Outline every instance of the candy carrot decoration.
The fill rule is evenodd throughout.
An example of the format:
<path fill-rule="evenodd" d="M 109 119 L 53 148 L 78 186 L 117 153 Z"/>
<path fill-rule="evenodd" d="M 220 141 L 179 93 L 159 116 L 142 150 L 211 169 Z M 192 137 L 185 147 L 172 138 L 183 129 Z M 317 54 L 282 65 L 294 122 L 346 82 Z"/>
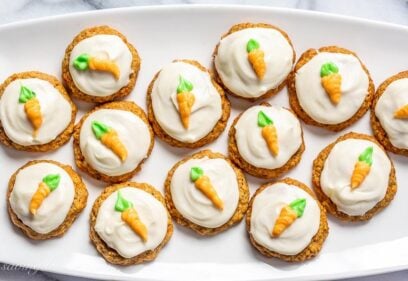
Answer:
<path fill-rule="evenodd" d="M 177 99 L 179 110 L 180 118 L 184 128 L 188 129 L 189 125 L 189 121 L 192 109 L 192 107 L 195 101 L 195 97 L 191 91 L 193 90 L 193 84 L 189 81 L 180 76 L 179 79 L 179 84 L 177 88 Z"/>
<path fill-rule="evenodd" d="M 102 142 L 102 144 L 103 144 L 111 150 L 120 158 L 122 162 L 126 160 L 127 156 L 128 153 L 126 148 L 119 138 L 117 132 L 113 129 L 102 123 L 97 121 L 93 121 L 92 124 L 92 129 L 94 134 L 96 138 Z"/>
<path fill-rule="evenodd" d="M 372 164 L 373 147 L 371 146 L 365 149 L 359 156 L 358 161 L 355 165 L 354 168 L 351 178 L 351 189 L 354 189 L 360 186 L 368 174 L 369 174 Z"/>
<path fill-rule="evenodd" d="M 289 204 L 284 206 L 281 210 L 279 215 L 275 222 L 272 233 L 272 237 L 278 237 L 298 218 L 302 217 L 306 206 L 306 199 L 302 198 L 293 201 Z"/>
<path fill-rule="evenodd" d="M 93 70 L 97 71 L 108 72 L 112 74 L 117 81 L 120 77 L 120 70 L 118 66 L 114 61 L 107 59 L 100 59 L 92 56 L 86 53 L 84 53 L 80 55 L 74 60 L 73 65 L 76 69 L 80 71 Z"/>
<path fill-rule="evenodd" d="M 205 175 L 204 176 L 204 171 L 199 167 L 192 167 L 190 171 L 190 176 L 191 180 L 195 183 L 195 187 L 199 190 L 209 199 L 210 199 L 215 207 L 220 210 L 223 210 L 224 206 L 223 202 L 218 195 L 215 189 L 212 185 L 209 177 Z"/>
<path fill-rule="evenodd" d="M 338 73 L 339 71 L 338 67 L 333 63 L 329 62 L 322 65 L 320 70 L 321 82 L 322 87 L 324 88 L 330 99 L 332 103 L 336 105 L 340 102 L 341 98 L 341 88 L 342 76 Z"/>
<path fill-rule="evenodd" d="M 259 42 L 254 39 L 250 39 L 247 43 L 246 49 L 247 49 L 248 56 L 248 60 L 250 63 L 253 69 L 259 80 L 263 79 L 266 72 L 266 64 L 264 58 L 264 51 L 260 49 L 260 45 Z"/>
<path fill-rule="evenodd" d="M 125 222 L 145 243 L 148 239 L 148 232 L 147 228 L 143 222 L 141 221 L 137 212 L 132 203 L 124 198 L 123 197 L 120 191 L 118 191 L 117 196 L 117 200 L 115 205 L 115 209 L 117 212 L 121 212 L 121 218 L 123 222 Z"/>
<path fill-rule="evenodd" d="M 401 107 L 394 112 L 394 118 L 401 119 L 407 119 L 408 117 L 408 104 L 406 105 L 402 107 Z"/>
<path fill-rule="evenodd" d="M 30 202 L 29 209 L 29 210 L 32 215 L 36 215 L 37 211 L 41 206 L 43 202 L 49 195 L 52 192 L 59 186 L 60 180 L 60 175 L 58 174 L 49 174 L 44 177 L 39 185 Z"/>
<path fill-rule="evenodd" d="M 31 124 L 34 129 L 33 134 L 34 138 L 37 135 L 38 131 L 41 126 L 43 121 L 40 104 L 39 101 L 36 96 L 35 92 L 24 86 L 21 86 L 20 91 L 19 99 L 19 103 L 23 103 L 24 105 L 24 109 L 25 113 Z"/>
<path fill-rule="evenodd" d="M 277 156 L 279 153 L 279 147 L 277 131 L 272 120 L 262 111 L 258 111 L 258 126 L 262 128 L 262 135 L 264 139 L 267 144 L 269 151 L 274 155 L 272 156 Z"/>

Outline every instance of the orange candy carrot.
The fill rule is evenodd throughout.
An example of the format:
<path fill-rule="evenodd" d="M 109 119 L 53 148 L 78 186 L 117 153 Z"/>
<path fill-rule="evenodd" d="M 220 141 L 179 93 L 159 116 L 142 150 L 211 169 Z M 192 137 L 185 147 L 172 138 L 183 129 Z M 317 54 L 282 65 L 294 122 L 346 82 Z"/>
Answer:
<path fill-rule="evenodd" d="M 120 70 L 117 64 L 113 61 L 106 59 L 100 59 L 96 57 L 93 57 L 88 54 L 85 53 L 80 55 L 74 60 L 73 64 L 76 69 L 80 71 L 93 70 L 97 71 L 108 72 L 112 74 L 115 78 L 117 81 L 120 77 Z"/>
<path fill-rule="evenodd" d="M 102 123 L 97 121 L 93 121 L 92 124 L 92 129 L 94 134 L 97 139 L 101 141 L 104 145 L 110 149 L 120 158 L 122 162 L 126 160 L 128 154 L 127 150 L 125 146 L 121 141 L 117 133 L 114 129 L 110 128 L 106 125 Z"/>
<path fill-rule="evenodd" d="M 195 97 L 193 93 L 192 94 L 193 87 L 192 83 L 180 76 L 179 79 L 179 84 L 177 88 L 177 99 L 179 110 L 180 118 L 184 128 L 188 129 L 189 125 L 189 121 L 192 109 L 192 107 L 195 101 Z"/>
<path fill-rule="evenodd" d="M 302 217 L 306 206 L 306 199 L 302 198 L 293 201 L 289 204 L 284 206 L 281 210 L 279 215 L 275 222 L 272 232 L 272 237 L 278 237 L 298 218 Z"/>
<path fill-rule="evenodd" d="M 407 119 L 408 117 L 408 104 L 406 105 L 401 107 L 394 112 L 394 118 L 401 119 Z"/>
<path fill-rule="evenodd" d="M 371 146 L 365 149 L 359 156 L 358 161 L 355 165 L 351 178 L 351 189 L 354 189 L 360 186 L 366 177 L 369 173 L 372 165 L 373 147 Z"/>
<path fill-rule="evenodd" d="M 332 103 L 336 105 L 340 102 L 341 98 L 341 88 L 342 76 L 338 73 L 339 69 L 338 68 L 334 63 L 330 62 L 323 64 L 320 71 L 321 81 L 322 86 L 325 90 L 329 97 Z"/>
<path fill-rule="evenodd" d="M 191 180 L 195 183 L 195 187 L 199 190 L 209 199 L 210 199 L 213 204 L 217 209 L 222 210 L 223 210 L 224 206 L 224 204 L 220 197 L 219 197 L 208 176 L 204 175 L 204 171 L 199 167 L 192 167 L 190 172 L 190 176 Z"/>
<path fill-rule="evenodd" d="M 33 133 L 34 138 L 37 135 L 38 131 L 42 124 L 43 120 L 41 111 L 41 107 L 39 101 L 36 97 L 36 96 L 35 92 L 24 86 L 21 86 L 20 91 L 19 99 L 19 103 L 23 103 L 24 105 L 24 110 L 28 119 L 30 122 L 34 130 Z"/>
<path fill-rule="evenodd" d="M 248 56 L 248 60 L 250 63 L 253 69 L 259 80 L 263 80 L 264 76 L 266 72 L 266 64 L 264 58 L 264 51 L 260 49 L 260 45 L 259 42 L 254 39 L 250 39 L 247 43 L 247 47 L 246 45 Z"/>
<path fill-rule="evenodd" d="M 145 242 L 148 240 L 148 230 L 144 223 L 141 221 L 137 212 L 132 203 L 124 198 L 122 195 L 120 191 L 118 191 L 117 200 L 115 205 L 115 209 L 116 211 L 121 212 L 121 217 L 122 221 L 126 223 L 132 230 L 134 232 Z"/>
<path fill-rule="evenodd" d="M 279 153 L 279 149 L 278 136 L 276 128 L 274 125 L 274 123 L 263 111 L 259 111 L 258 114 L 258 126 L 262 128 L 262 135 L 264 139 L 267 144 L 269 151 L 276 157 Z"/>
<path fill-rule="evenodd" d="M 33 195 L 31 201 L 30 200 L 29 210 L 32 215 L 36 215 L 36 214 L 38 210 L 41 206 L 43 202 L 49 195 L 52 192 L 57 188 L 60 182 L 60 175 L 58 174 L 50 174 L 46 176 L 45 176 L 40 183 L 36 191 Z"/>

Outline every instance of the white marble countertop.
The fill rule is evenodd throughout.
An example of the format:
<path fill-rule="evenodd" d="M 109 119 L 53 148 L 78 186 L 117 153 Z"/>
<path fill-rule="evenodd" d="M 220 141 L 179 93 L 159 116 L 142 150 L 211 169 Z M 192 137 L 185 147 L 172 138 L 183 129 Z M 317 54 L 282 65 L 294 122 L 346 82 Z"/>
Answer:
<path fill-rule="evenodd" d="M 408 0 L 224 0 L 220 1 L 214 0 L 205 1 L 197 0 L 0 0 L 0 24 L 8 23 L 41 17 L 84 11 L 121 7 L 149 5 L 172 4 L 208 4 L 212 3 L 223 4 L 241 4 L 260 5 L 301 9 L 311 10 L 345 15 L 366 18 L 375 20 L 395 23 L 408 26 Z M 0 281 L 25 281 L 29 280 L 38 281 L 63 281 L 67 280 L 76 281 L 92 281 L 89 279 L 77 278 L 41 272 L 12 266 L 0 263 Z M 408 280 L 408 271 L 397 272 L 368 277 L 351 279 L 346 279 L 349 281 L 378 281 L 382 280 L 393 281 L 399 281 Z"/>

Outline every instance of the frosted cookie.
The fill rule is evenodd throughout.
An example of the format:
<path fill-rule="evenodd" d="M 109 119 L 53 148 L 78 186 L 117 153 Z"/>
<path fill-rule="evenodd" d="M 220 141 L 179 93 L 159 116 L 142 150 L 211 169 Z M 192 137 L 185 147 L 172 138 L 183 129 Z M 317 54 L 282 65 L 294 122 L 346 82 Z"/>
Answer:
<path fill-rule="evenodd" d="M 328 234 L 329 229 L 325 210 L 316 199 L 310 189 L 304 184 L 289 177 L 274 183 L 267 183 L 261 186 L 255 193 L 251 199 L 246 218 L 247 229 L 251 243 L 260 253 L 268 257 L 274 257 L 291 262 L 300 262 L 314 257 L 319 253 Z"/>
<path fill-rule="evenodd" d="M 108 26 L 96 26 L 84 30 L 79 33 L 67 47 L 62 64 L 62 78 L 70 90 L 71 95 L 76 98 L 88 102 L 100 103 L 122 98 L 130 94 L 134 87 L 140 67 L 141 60 L 134 46 L 127 41 L 126 37 L 116 30 Z"/>
<path fill-rule="evenodd" d="M 340 219 L 350 221 L 356 221 L 369 220 L 378 212 L 388 206 L 394 197 L 397 190 L 395 171 L 393 164 L 381 146 L 377 142 L 374 137 L 366 135 L 351 132 L 338 138 L 335 142 L 323 149 L 314 161 L 313 166 L 313 181 L 315 192 L 320 201 L 327 211 Z"/>
<path fill-rule="evenodd" d="M 34 160 L 29 162 L 17 170 L 11 177 L 8 184 L 7 199 L 8 214 L 13 224 L 19 228 L 25 235 L 34 240 L 42 240 L 62 236 L 69 228 L 85 207 L 87 202 L 88 193 L 86 187 L 81 178 L 70 166 L 49 160 Z"/>
<path fill-rule="evenodd" d="M 149 86 L 147 93 L 147 103 L 149 120 L 156 135 L 164 141 L 173 146 L 180 147 L 195 148 L 200 147 L 213 141 L 223 132 L 230 114 L 230 104 L 222 89 L 212 78 L 208 70 L 196 61 L 188 60 L 176 60 L 171 63 L 163 67 L 154 77 Z"/>
<path fill-rule="evenodd" d="M 288 77 L 288 84 L 289 100 L 291 107 L 295 112 L 305 123 L 327 129 L 333 131 L 340 131 L 354 123 L 363 116 L 370 106 L 374 91 L 374 85 L 367 69 L 359 59 L 356 54 L 346 49 L 334 46 L 331 46 L 318 49 L 310 49 L 303 53 L 296 65 L 294 69 Z"/>
<path fill-rule="evenodd" d="M 74 153 L 76 165 L 83 171 L 95 178 L 110 183 L 120 182 L 128 180 L 140 170 L 143 163 L 149 156 L 153 148 L 154 142 L 154 137 L 152 129 L 150 127 L 146 116 L 142 109 L 132 102 L 126 101 L 108 103 L 97 107 L 85 115 L 75 127 L 74 132 Z"/>
<path fill-rule="evenodd" d="M 299 121 L 295 115 L 289 110 L 278 106 L 272 106 L 267 103 L 261 103 L 263 104 L 251 107 L 237 117 L 230 128 L 229 135 L 228 149 L 230 158 L 235 164 L 246 172 L 254 176 L 265 178 L 276 178 L 290 170 L 298 164 L 305 148 L 302 129 Z"/>
<path fill-rule="evenodd" d="M 107 187 L 96 200 L 93 206 L 90 216 L 90 238 L 99 253 L 109 262 L 113 264 L 124 265 L 130 265 L 137 264 L 155 259 L 160 251 L 171 238 L 173 231 L 173 227 L 170 215 L 165 207 L 164 199 L 158 190 L 146 183 L 125 182 Z"/>
<path fill-rule="evenodd" d="M 183 159 L 175 164 L 169 172 L 165 182 L 165 196 L 167 207 L 174 220 L 181 225 L 189 228 L 201 235 L 213 235 L 228 229 L 235 224 L 241 221 L 248 207 L 249 195 L 249 189 L 244 174 L 237 168 L 222 154 L 213 152 L 209 150 L 203 150 Z"/>
<path fill-rule="evenodd" d="M 381 84 L 377 90 L 371 108 L 371 124 L 374 135 L 381 144 L 389 151 L 406 156 L 408 156 L 408 71 L 404 71 L 390 77 Z"/>
<path fill-rule="evenodd" d="M 216 47 L 213 55 L 214 59 L 214 68 L 217 80 L 222 85 L 227 89 L 230 94 L 251 101 L 262 98 L 268 98 L 278 93 L 285 86 L 287 77 L 291 70 L 295 61 L 295 53 L 290 39 L 284 31 L 272 25 L 264 23 L 241 23 L 232 26 L 228 32 L 222 36 L 221 40 Z"/>
<path fill-rule="evenodd" d="M 43 73 L 35 71 L 14 74 L 6 79 L 0 87 L 0 142 L 7 146 L 13 147 L 18 150 L 36 152 L 43 152 L 57 149 L 68 141 L 72 135 L 77 109 L 75 105 L 71 100 L 61 83 L 53 76 Z"/>

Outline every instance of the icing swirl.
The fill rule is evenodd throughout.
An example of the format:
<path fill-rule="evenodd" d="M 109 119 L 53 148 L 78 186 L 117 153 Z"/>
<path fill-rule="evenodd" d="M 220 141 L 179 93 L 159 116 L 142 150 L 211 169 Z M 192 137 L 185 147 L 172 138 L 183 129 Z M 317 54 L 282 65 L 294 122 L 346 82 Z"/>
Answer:
<path fill-rule="evenodd" d="M 42 234 L 46 234 L 58 228 L 64 221 L 70 209 L 74 199 L 75 191 L 74 185 L 70 177 L 66 171 L 59 166 L 49 163 L 42 162 L 28 166 L 18 172 L 9 200 L 10 205 L 14 212 L 21 221 L 36 232 Z M 61 177 L 57 188 L 44 200 L 34 216 L 30 212 L 29 208 L 31 200 L 39 185 L 47 174 L 57 174 Z"/>
<path fill-rule="evenodd" d="M 86 118 L 81 127 L 80 136 L 80 149 L 86 160 L 94 169 L 109 176 L 118 176 L 130 172 L 136 168 L 142 160 L 146 158 L 152 140 L 147 124 L 136 115 L 129 111 L 112 109 L 101 109 L 92 113 Z M 114 129 L 118 135 L 122 143 L 127 149 L 128 157 L 123 161 L 109 148 L 96 138 L 92 130 L 92 123 L 96 120 L 101 122 Z"/>
<path fill-rule="evenodd" d="M 114 94 L 129 83 L 129 77 L 132 72 L 131 66 L 132 64 L 132 54 L 128 47 L 122 39 L 115 35 L 95 35 L 79 42 L 71 51 L 69 69 L 70 73 L 75 84 L 82 92 L 92 96 L 104 97 Z M 120 75 L 117 80 L 111 73 L 98 71 L 87 71 L 77 70 L 74 66 L 75 59 L 85 53 L 102 59 L 108 59 L 116 64 L 120 71 Z"/>
<path fill-rule="evenodd" d="M 370 141 L 361 139 L 347 139 L 336 144 L 332 149 L 325 162 L 321 175 L 320 182 L 322 190 L 336 205 L 339 211 L 351 216 L 358 216 L 363 215 L 383 199 L 387 191 L 391 166 L 390 160 L 382 149 L 376 144 Z M 369 173 L 359 187 L 352 190 L 350 186 L 350 179 L 356 163 L 362 151 L 371 146 L 373 147 L 372 164 Z"/>
<path fill-rule="evenodd" d="M 36 78 L 30 78 L 26 79 L 17 79 L 10 83 L 5 89 L 0 101 L 0 116 L 2 125 L 7 136 L 15 143 L 26 146 L 33 145 L 39 145 L 48 143 L 55 139 L 59 134 L 63 132 L 70 123 L 72 115 L 71 105 L 52 84 L 47 81 Z M 19 102 L 19 98 L 20 90 L 23 85 L 36 93 L 36 97 L 40 104 L 43 122 L 35 137 L 33 135 L 33 128 L 24 110 L 24 104 Z"/>
<path fill-rule="evenodd" d="M 247 98 L 254 98 L 259 97 L 268 91 L 277 87 L 284 81 L 291 70 L 293 65 L 293 49 L 286 38 L 278 30 L 271 28 L 248 28 L 230 34 L 222 39 L 219 44 L 217 53 L 214 59 L 215 66 L 218 74 L 226 87 L 235 94 Z M 247 58 L 247 44 L 250 39 L 256 40 L 263 49 L 266 68 L 266 72 L 262 80 L 258 78 Z"/>
<path fill-rule="evenodd" d="M 199 159 L 191 159 L 179 166 L 175 171 L 172 178 L 170 188 L 172 199 L 176 208 L 185 218 L 194 223 L 209 228 L 216 228 L 228 222 L 235 212 L 238 205 L 239 197 L 239 189 L 236 174 L 228 162 L 221 158 L 211 159 L 207 157 Z M 224 205 L 222 211 L 216 208 L 213 204 L 211 200 L 195 187 L 194 183 L 190 178 L 190 169 L 197 166 L 204 171 L 205 175 L 209 177 L 213 186 Z"/>

